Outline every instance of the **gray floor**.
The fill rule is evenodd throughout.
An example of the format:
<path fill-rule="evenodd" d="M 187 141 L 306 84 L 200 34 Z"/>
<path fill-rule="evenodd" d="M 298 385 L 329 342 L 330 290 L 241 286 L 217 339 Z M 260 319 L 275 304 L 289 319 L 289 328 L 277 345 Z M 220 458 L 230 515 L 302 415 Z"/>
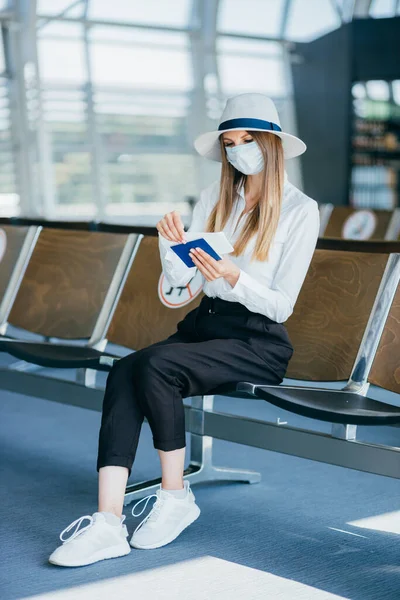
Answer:
<path fill-rule="evenodd" d="M 58 535 L 72 520 L 96 510 L 97 478 L 95 467 L 100 413 L 6 392 L 0 391 L 0 428 L 1 486 L 0 509 L 3 549 L 0 570 L 0 599 L 9 600 L 31 597 L 57 600 L 83 599 L 160 597 L 166 600 L 242 599 L 323 600 L 334 598 L 393 600 L 400 599 L 400 481 L 219 441 L 215 442 L 215 464 L 255 469 L 262 473 L 262 482 L 256 485 L 236 484 L 198 485 L 194 489 L 202 513 L 201 518 L 168 547 L 152 551 L 133 551 L 126 557 L 76 569 L 65 569 L 52 566 L 47 561 L 48 556 L 59 543 Z M 278 417 L 294 426 L 329 431 L 330 425 L 292 415 L 261 402 L 218 397 L 216 409 L 273 421 Z M 153 448 L 149 429 L 145 424 L 131 481 L 138 481 L 159 475 L 158 458 Z M 359 439 L 400 446 L 400 428 L 364 428 L 358 430 Z M 400 397 L 373 390 L 374 397 L 399 404 Z M 132 518 L 130 506 L 125 509 L 127 527 L 131 533 L 139 520 Z M 3 366 L 13 360 L 2 355 L 0 361 Z"/>

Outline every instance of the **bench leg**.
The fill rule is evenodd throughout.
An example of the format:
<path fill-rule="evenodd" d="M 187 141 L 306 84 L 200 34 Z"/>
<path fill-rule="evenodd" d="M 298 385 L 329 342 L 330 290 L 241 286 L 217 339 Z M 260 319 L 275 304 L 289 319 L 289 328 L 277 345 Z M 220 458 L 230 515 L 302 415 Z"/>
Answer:
<path fill-rule="evenodd" d="M 357 425 L 333 423 L 332 425 L 331 432 L 332 437 L 335 437 L 340 439 L 349 440 L 357 440 Z"/>
<path fill-rule="evenodd" d="M 217 467 L 212 464 L 213 438 L 208 436 L 202 436 L 191 433 L 191 457 L 190 466 L 194 470 L 186 477 L 193 483 L 198 483 L 216 481 L 230 481 L 250 483 L 257 483 L 261 481 L 261 474 L 253 471 L 223 467 Z"/>
<path fill-rule="evenodd" d="M 184 479 L 187 479 L 191 484 L 218 481 L 230 481 L 250 483 L 258 483 L 261 479 L 261 474 L 257 472 L 245 470 L 214 466 L 212 463 L 213 443 L 213 438 L 199 433 L 193 433 L 193 429 L 201 431 L 202 425 L 200 421 L 204 410 L 211 411 L 213 407 L 214 396 L 200 396 L 192 398 L 192 407 L 191 414 L 193 423 L 189 423 L 190 439 L 191 444 L 190 459 L 190 464 L 184 472 Z M 159 487 L 161 482 L 161 478 L 155 479 L 130 485 L 127 486 L 124 501 L 125 506 L 145 496 L 156 492 Z"/>

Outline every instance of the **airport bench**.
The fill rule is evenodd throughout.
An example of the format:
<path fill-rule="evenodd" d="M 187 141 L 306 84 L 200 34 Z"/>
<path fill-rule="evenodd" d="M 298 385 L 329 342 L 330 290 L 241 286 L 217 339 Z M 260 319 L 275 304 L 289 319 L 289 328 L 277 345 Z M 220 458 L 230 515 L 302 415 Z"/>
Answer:
<path fill-rule="evenodd" d="M 366 396 L 369 381 L 386 388 L 390 376 L 397 382 L 396 366 L 374 357 L 386 352 L 388 340 L 399 339 L 396 292 L 399 280 L 399 254 L 322 250 L 317 249 L 293 314 L 286 324 L 295 350 L 286 375 L 291 378 L 317 382 L 348 381 L 346 389 L 358 402 Z M 348 419 L 348 411 L 339 405 L 330 412 L 328 420 L 333 422 L 331 435 L 214 412 L 213 403 L 215 394 L 263 400 L 262 382 L 240 382 L 214 390 L 205 396 L 192 398 L 192 405 L 185 408 L 187 429 L 191 435 L 191 462 L 185 474 L 193 483 L 218 479 L 253 482 L 259 481 L 259 474 L 247 471 L 214 467 L 212 463 L 213 438 L 222 439 L 393 477 L 400 477 L 400 449 L 363 443 L 356 440 L 356 423 L 385 424 L 388 412 L 392 422 L 400 422 L 400 408 L 381 402 L 369 406 L 370 414 L 357 413 L 357 406 L 353 406 L 355 419 Z M 156 239 L 148 237 L 140 240 L 132 267 L 122 292 L 109 329 L 110 339 L 127 347 L 139 349 L 155 341 L 158 324 L 163 323 L 163 312 L 153 314 L 156 303 L 155 282 L 159 281 L 160 267 Z M 2 371 L 2 387 L 16 391 L 28 390 L 30 394 L 101 411 L 102 389 L 25 374 L 20 378 Z M 280 385 L 279 390 L 267 389 L 275 405 L 279 400 L 279 394 L 296 389 L 298 401 L 292 396 L 293 412 L 300 412 L 305 393 L 309 399 L 317 391 L 313 388 Z M 116 357 L 95 349 L 96 356 L 78 366 L 108 370 Z M 129 502 L 153 489 L 159 484 L 158 480 L 128 486 L 125 502 Z M 314 413 L 305 415 L 322 420 L 324 408 L 313 405 Z M 180 316 L 170 317 L 174 311 L 166 309 L 172 333 Z M 318 392 L 340 394 L 320 385 Z M 168 333 L 168 327 L 158 338 L 163 339 Z M 399 353 L 396 341 L 392 351 Z M 148 293 L 153 294 L 153 301 L 148 300 Z"/>

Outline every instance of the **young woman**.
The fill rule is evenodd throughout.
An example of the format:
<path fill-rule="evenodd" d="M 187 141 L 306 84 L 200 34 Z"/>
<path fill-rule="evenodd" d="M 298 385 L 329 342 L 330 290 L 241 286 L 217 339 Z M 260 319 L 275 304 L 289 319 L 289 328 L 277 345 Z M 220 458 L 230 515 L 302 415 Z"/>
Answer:
<path fill-rule="evenodd" d="M 204 295 L 199 307 L 189 312 L 170 337 L 119 360 L 109 374 L 104 398 L 97 466 L 99 473 L 99 511 L 77 519 L 59 535 L 64 543 L 53 552 L 49 559 L 51 563 L 63 566 L 80 566 L 128 554 L 131 546 L 142 549 L 158 548 L 171 542 L 199 516 L 200 512 L 188 482 L 183 480 L 185 452 L 185 432 L 183 398 L 207 393 L 219 385 L 246 380 L 275 384 L 281 384 L 293 351 L 284 323 L 291 314 L 314 252 L 319 230 L 318 204 L 288 182 L 284 170 L 284 159 L 300 155 L 307 148 L 301 140 L 281 130 L 278 114 L 272 100 L 260 94 L 243 94 L 228 101 L 217 131 L 204 134 L 196 140 L 195 147 L 201 155 L 222 162 L 221 180 L 203 191 L 194 211 L 189 231 L 224 231 L 235 250 L 218 261 L 201 250 L 191 252 L 195 267 L 188 268 L 169 247 L 185 240 L 184 226 L 176 210 L 166 215 L 158 224 L 160 254 L 164 273 L 172 286 L 185 286 L 198 269 L 205 278 Z M 129 544 L 122 514 L 124 493 L 135 456 L 140 431 L 144 416 L 148 419 L 161 462 L 162 482 L 152 509 L 133 534 Z M 74 528 L 74 532 L 66 541 L 63 535 Z M 90 521 L 79 530 L 84 519 Z"/>

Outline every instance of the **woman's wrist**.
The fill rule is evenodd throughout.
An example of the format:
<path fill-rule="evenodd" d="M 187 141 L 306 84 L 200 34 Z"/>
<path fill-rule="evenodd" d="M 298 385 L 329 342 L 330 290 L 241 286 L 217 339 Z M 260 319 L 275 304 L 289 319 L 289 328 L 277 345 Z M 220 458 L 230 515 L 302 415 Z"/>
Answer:
<path fill-rule="evenodd" d="M 240 276 L 241 271 L 238 267 L 237 271 L 235 270 L 236 271 L 230 273 L 224 277 L 226 281 L 230 284 L 232 288 L 235 286 Z"/>

